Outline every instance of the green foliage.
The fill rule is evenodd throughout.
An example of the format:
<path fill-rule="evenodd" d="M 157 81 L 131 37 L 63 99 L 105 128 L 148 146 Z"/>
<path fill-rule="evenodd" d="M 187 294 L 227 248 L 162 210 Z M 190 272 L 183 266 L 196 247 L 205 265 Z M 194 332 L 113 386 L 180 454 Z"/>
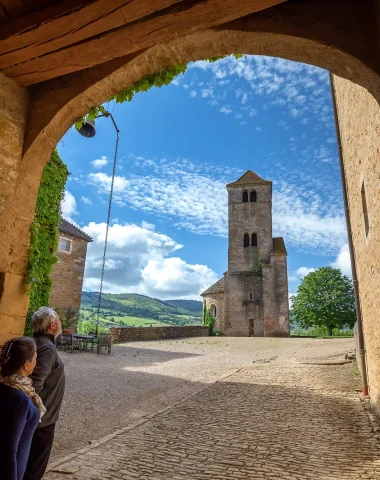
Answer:
<path fill-rule="evenodd" d="M 85 335 L 89 334 L 91 332 L 95 333 L 96 329 L 96 321 L 85 320 L 85 319 L 80 318 L 77 328 L 78 333 Z M 108 333 L 108 328 L 104 326 L 100 323 L 98 326 L 98 333 Z"/>
<path fill-rule="evenodd" d="M 60 204 L 64 194 L 64 189 L 69 172 L 66 165 L 63 162 L 55 149 L 44 169 L 36 202 L 35 218 L 31 229 L 30 248 L 28 261 L 26 282 L 29 286 L 29 310 L 32 312 L 44 305 L 49 305 L 49 301 L 52 285 L 52 281 L 50 277 L 54 263 L 58 260 L 55 254 L 58 246 L 59 236 L 58 226 L 61 219 Z M 30 320 L 27 326 L 30 329 Z"/>
<path fill-rule="evenodd" d="M 130 102 L 137 93 L 149 91 L 153 87 L 161 88 L 162 86 L 169 85 L 177 76 L 186 72 L 187 68 L 187 64 L 181 64 L 174 67 L 168 67 L 158 72 L 148 76 L 134 83 L 130 86 L 122 90 L 116 95 L 109 98 L 107 102 L 114 100 L 118 103 Z M 97 106 L 91 108 L 88 114 L 80 119 L 75 124 L 75 128 L 79 129 L 85 122 L 94 120 L 98 115 L 107 113 L 103 106 Z M 221 56 L 219 57 L 213 57 L 206 60 L 212 63 L 225 57 Z M 241 58 L 243 54 L 232 54 L 237 59 Z"/>
<path fill-rule="evenodd" d="M 296 327 L 292 329 L 290 335 L 293 336 L 309 336 L 322 338 L 328 336 L 328 329 L 324 327 L 316 327 L 308 329 L 305 329 L 301 327 Z M 332 337 L 353 337 L 353 330 L 348 328 L 344 329 L 340 329 L 334 328 L 332 331 Z"/>
<path fill-rule="evenodd" d="M 215 317 L 212 316 L 209 309 L 208 310 L 204 304 L 203 317 L 203 324 L 208 327 L 210 336 L 214 334 Z"/>
<path fill-rule="evenodd" d="M 252 270 L 253 275 L 256 276 L 261 277 L 262 275 L 262 269 L 259 250 L 257 247 L 254 247 L 253 250 Z"/>
<path fill-rule="evenodd" d="M 303 328 L 317 327 L 326 328 L 329 335 L 332 335 L 334 329 L 340 329 L 347 327 L 352 328 L 356 320 L 355 302 L 354 293 L 352 282 L 349 278 L 343 275 L 340 270 L 329 267 L 323 267 L 308 274 L 301 282 L 296 295 L 292 297 L 292 306 L 291 315 L 298 324 Z"/>

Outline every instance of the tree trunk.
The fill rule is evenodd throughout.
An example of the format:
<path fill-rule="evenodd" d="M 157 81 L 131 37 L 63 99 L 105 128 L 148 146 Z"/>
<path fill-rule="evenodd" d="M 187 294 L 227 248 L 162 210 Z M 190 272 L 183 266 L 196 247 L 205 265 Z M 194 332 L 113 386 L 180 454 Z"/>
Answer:
<path fill-rule="evenodd" d="M 332 336 L 333 332 L 333 327 L 329 327 L 331 326 L 327 327 L 328 331 L 328 336 Z"/>

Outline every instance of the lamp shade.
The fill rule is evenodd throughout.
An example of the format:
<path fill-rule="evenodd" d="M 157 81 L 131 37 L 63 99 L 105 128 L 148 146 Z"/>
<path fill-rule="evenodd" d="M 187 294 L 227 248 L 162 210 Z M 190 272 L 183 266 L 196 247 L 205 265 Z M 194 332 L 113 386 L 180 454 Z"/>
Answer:
<path fill-rule="evenodd" d="M 95 121 L 93 120 L 88 120 L 90 121 L 86 121 L 85 124 L 81 126 L 78 130 L 79 133 L 83 136 L 87 138 L 91 138 L 95 136 L 96 132 L 95 127 Z"/>

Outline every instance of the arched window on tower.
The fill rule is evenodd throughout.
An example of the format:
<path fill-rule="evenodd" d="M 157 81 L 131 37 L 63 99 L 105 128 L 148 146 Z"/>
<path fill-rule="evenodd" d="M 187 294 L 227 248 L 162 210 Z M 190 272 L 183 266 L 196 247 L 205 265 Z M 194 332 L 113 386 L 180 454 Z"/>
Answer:
<path fill-rule="evenodd" d="M 257 247 L 257 234 L 253 233 L 251 236 L 251 246 L 253 247 Z"/>
<path fill-rule="evenodd" d="M 247 233 L 245 234 L 244 235 L 244 245 L 245 249 L 247 247 L 249 247 L 249 234 Z"/>
<path fill-rule="evenodd" d="M 256 190 L 254 190 L 250 192 L 250 202 L 256 202 L 257 200 L 257 195 Z"/>
<path fill-rule="evenodd" d="M 244 189 L 242 196 L 242 202 L 244 203 L 248 202 L 248 192 L 245 190 Z"/>

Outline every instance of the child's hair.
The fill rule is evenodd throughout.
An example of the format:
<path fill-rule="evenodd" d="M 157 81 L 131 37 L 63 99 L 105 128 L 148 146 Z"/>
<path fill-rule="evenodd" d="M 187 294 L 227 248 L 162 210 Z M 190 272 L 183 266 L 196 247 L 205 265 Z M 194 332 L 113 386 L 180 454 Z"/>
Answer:
<path fill-rule="evenodd" d="M 0 346 L 0 358 L 1 376 L 9 376 L 14 374 L 23 366 L 26 361 L 31 361 L 33 358 L 36 351 L 36 345 L 34 339 L 27 337 L 19 337 L 8 341 L 4 345 Z"/>

